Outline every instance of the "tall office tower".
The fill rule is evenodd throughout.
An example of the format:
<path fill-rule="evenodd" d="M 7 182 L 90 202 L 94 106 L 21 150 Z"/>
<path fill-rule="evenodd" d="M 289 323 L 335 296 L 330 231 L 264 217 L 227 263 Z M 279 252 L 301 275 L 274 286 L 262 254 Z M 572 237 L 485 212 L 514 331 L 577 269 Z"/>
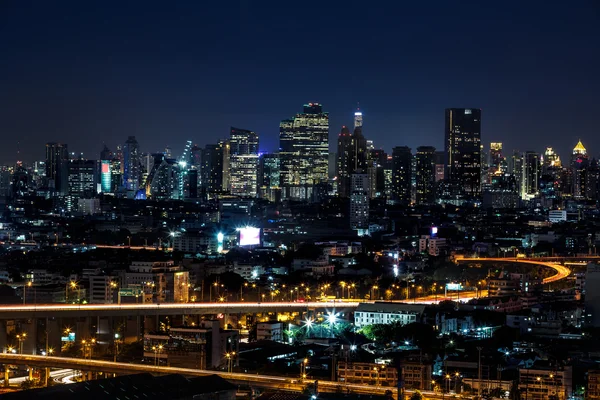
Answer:
<path fill-rule="evenodd" d="M 123 182 L 127 190 L 136 192 L 140 188 L 141 178 L 141 171 L 140 158 L 139 145 L 135 137 L 136 136 L 129 136 L 123 147 L 123 161 L 124 165 L 123 172 Z"/>
<path fill-rule="evenodd" d="M 359 108 L 358 107 L 354 114 L 354 129 L 358 128 L 363 126 L 363 115 Z"/>
<path fill-rule="evenodd" d="M 388 157 L 384 150 L 378 149 L 374 149 L 369 151 L 368 152 L 368 164 L 367 171 L 369 176 L 370 190 L 371 199 L 385 196 L 385 170 Z"/>
<path fill-rule="evenodd" d="M 87 160 L 82 158 L 70 160 L 68 167 L 68 195 L 77 198 L 81 198 L 92 197 L 97 194 L 97 185 L 98 181 L 97 174 L 97 168 L 95 160 Z"/>
<path fill-rule="evenodd" d="M 184 162 L 186 168 L 191 166 L 192 164 L 192 141 L 187 140 L 185 146 L 184 145 L 184 150 L 181 157 L 180 158 L 180 163 Z"/>
<path fill-rule="evenodd" d="M 505 159 L 502 153 L 503 144 L 498 142 L 494 142 L 490 144 L 489 163 L 488 168 L 487 183 L 491 184 L 494 176 L 503 176 L 507 171 L 507 167 Z"/>
<path fill-rule="evenodd" d="M 48 183 L 50 187 L 55 189 L 55 193 L 59 195 L 66 195 L 68 192 L 68 166 L 69 158 L 68 149 L 66 144 L 56 143 L 51 142 L 46 144 L 46 176 L 49 181 Z"/>
<path fill-rule="evenodd" d="M 110 163 L 111 186 L 110 193 L 117 193 L 123 186 L 122 163 L 119 159 L 115 158 Z"/>
<path fill-rule="evenodd" d="M 224 147 L 222 144 L 207 144 L 202 151 L 201 160 L 200 177 L 202 198 L 211 197 L 223 190 L 223 180 L 224 170 L 223 166 L 224 156 L 223 157 Z"/>
<path fill-rule="evenodd" d="M 7 197 L 11 196 L 12 192 L 11 188 L 12 176 L 12 169 L 7 166 L 0 166 L 0 197 Z"/>
<path fill-rule="evenodd" d="M 112 160 L 113 158 L 113 154 L 111 150 L 105 145 L 104 145 L 102 150 L 100 153 L 100 160 Z"/>
<path fill-rule="evenodd" d="M 229 143 L 230 147 L 230 182 L 232 195 L 247 197 L 256 197 L 257 193 L 258 163 L 258 155 L 259 137 L 255 132 L 231 127 Z"/>
<path fill-rule="evenodd" d="M 451 108 L 445 110 L 445 150 L 447 154 L 447 165 L 446 178 L 458 187 L 461 195 L 467 197 L 479 197 L 481 186 L 481 141 L 480 137 L 481 131 L 481 109 Z"/>
<path fill-rule="evenodd" d="M 155 200 L 164 200 L 179 198 L 178 189 L 178 175 L 177 171 L 178 165 L 172 158 L 168 158 L 164 153 L 156 153 L 152 155 L 153 157 L 153 166 L 146 181 L 145 189 L 147 198 L 151 198 Z"/>
<path fill-rule="evenodd" d="M 352 230 L 356 230 L 359 236 L 367 235 L 369 230 L 369 178 L 367 174 L 363 173 L 353 173 L 351 177 L 350 213 L 350 226 Z"/>
<path fill-rule="evenodd" d="M 115 159 L 119 161 L 120 171 L 119 175 L 120 175 L 122 180 L 122 176 L 124 173 L 124 155 L 123 150 L 121 145 L 117 145 L 116 151 L 114 156 L 114 160 Z"/>
<path fill-rule="evenodd" d="M 328 142 L 329 128 L 329 116 L 327 112 L 323 112 L 322 105 L 318 103 L 309 103 L 304 105 L 303 112 L 296 114 L 293 118 L 281 121 L 280 126 L 280 158 L 282 197 L 300 200 L 308 200 L 314 198 L 317 187 L 327 184 L 328 172 L 328 162 L 329 146 Z"/>
<path fill-rule="evenodd" d="M 572 181 L 572 193 L 575 199 L 581 199 L 585 198 L 587 193 L 586 184 L 587 178 L 586 176 L 589 165 L 589 158 L 586 150 L 581 141 L 579 141 L 573 150 L 571 159 Z"/>
<path fill-rule="evenodd" d="M 538 193 L 539 187 L 539 173 L 540 165 L 538 153 L 531 151 L 526 151 L 523 155 L 522 168 L 521 191 L 521 199 L 528 199 L 534 197 Z"/>
<path fill-rule="evenodd" d="M 166 146 L 164 152 L 164 154 L 167 159 L 173 159 L 172 150 L 170 146 Z"/>
<path fill-rule="evenodd" d="M 511 162 L 509 167 L 509 173 L 515 177 L 516 183 L 519 189 L 519 193 L 521 193 L 522 184 L 523 176 L 523 155 L 517 150 L 513 150 L 513 153 L 511 157 Z"/>
<path fill-rule="evenodd" d="M 199 170 L 201 166 L 202 162 L 202 148 L 200 147 L 196 144 L 194 144 L 190 151 L 190 158 L 191 166 L 194 167 Z"/>
<path fill-rule="evenodd" d="M 549 174 L 556 170 L 561 168 L 562 164 L 559 155 L 551 147 L 547 147 L 544 153 L 542 168 L 544 174 Z"/>
<path fill-rule="evenodd" d="M 351 135 L 349 129 L 344 126 L 338 137 L 338 195 L 341 197 L 349 197 L 351 186 L 351 175 L 354 173 L 364 173 L 367 169 L 367 149 L 366 140 L 362 134 L 362 127 L 356 127 Z"/>
<path fill-rule="evenodd" d="M 219 145 L 221 146 L 222 150 L 222 154 L 223 158 L 221 163 L 222 165 L 222 178 L 221 182 L 222 186 L 221 190 L 224 192 L 230 192 L 231 188 L 231 175 L 230 160 L 231 162 L 230 152 L 231 148 L 229 140 L 225 139 L 219 141 Z"/>
<path fill-rule="evenodd" d="M 586 198 L 590 200 L 596 200 L 596 201 L 600 199 L 600 167 L 596 159 L 592 159 L 589 164 L 587 171 L 586 182 Z"/>
<path fill-rule="evenodd" d="M 340 197 L 348 197 L 350 193 L 350 187 L 351 181 L 350 176 L 352 172 L 353 138 L 348 127 L 342 126 L 341 132 L 338 136 L 337 161 L 337 192 Z"/>
<path fill-rule="evenodd" d="M 280 183 L 280 171 L 279 154 L 275 153 L 269 153 L 267 154 L 262 154 L 259 158 L 258 184 L 259 190 L 259 197 L 267 199 L 271 201 L 276 201 Z"/>
<path fill-rule="evenodd" d="M 100 162 L 100 188 L 102 193 L 112 193 L 112 182 L 111 165 L 111 161 L 102 159 Z"/>
<path fill-rule="evenodd" d="M 405 146 L 393 147 L 392 154 L 392 199 L 397 203 L 404 204 L 408 204 L 411 202 L 412 164 L 412 156 L 411 149 Z"/>
<path fill-rule="evenodd" d="M 328 180 L 331 181 L 335 179 L 337 175 L 337 171 L 338 167 L 337 162 L 337 153 L 335 152 L 329 152 L 328 159 Z"/>
<path fill-rule="evenodd" d="M 419 146 L 417 150 L 415 158 L 416 160 L 416 204 L 433 204 L 435 201 L 435 180 L 436 166 L 435 157 L 436 151 L 435 147 L 429 146 Z"/>
<path fill-rule="evenodd" d="M 445 159 L 447 154 L 443 151 L 437 151 L 436 150 L 434 162 L 435 160 L 435 182 L 437 182 L 445 179 L 445 175 L 446 163 Z"/>

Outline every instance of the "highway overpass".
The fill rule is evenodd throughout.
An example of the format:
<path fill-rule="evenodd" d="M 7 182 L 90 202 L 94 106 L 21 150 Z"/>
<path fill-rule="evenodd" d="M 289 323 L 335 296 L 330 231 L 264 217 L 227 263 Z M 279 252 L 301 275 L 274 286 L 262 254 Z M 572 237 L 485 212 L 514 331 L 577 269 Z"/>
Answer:
<path fill-rule="evenodd" d="M 549 261 L 539 258 L 535 259 L 513 258 L 486 258 L 482 257 L 472 258 L 458 257 L 455 259 L 457 263 L 464 262 L 502 262 L 524 264 L 543 266 L 552 269 L 556 272 L 554 275 L 543 279 L 544 284 L 555 282 L 566 278 L 570 275 L 571 271 L 570 269 L 554 261 Z"/>
<path fill-rule="evenodd" d="M 332 392 L 362 394 L 384 394 L 389 389 L 397 400 L 398 390 L 394 387 L 353 384 L 323 380 L 316 381 L 312 379 L 301 380 L 301 378 L 241 373 L 231 373 L 219 371 L 133 364 L 111 362 L 107 361 L 60 357 L 0 353 L 0 364 L 9 365 L 24 365 L 36 368 L 56 368 L 98 372 L 122 375 L 140 373 L 163 374 L 180 374 L 186 376 L 196 376 L 217 375 L 239 386 L 285 391 L 302 392 L 308 385 L 318 382 L 318 392 Z M 422 391 L 426 398 L 439 399 L 444 397 L 441 393 Z M 414 390 L 405 390 L 407 398 Z M 464 395 L 462 399 L 472 399 Z"/>
<path fill-rule="evenodd" d="M 223 314 L 257 313 L 272 312 L 300 312 L 310 310 L 322 311 L 341 310 L 352 310 L 358 307 L 359 302 L 337 301 L 329 302 L 248 302 L 206 303 L 172 303 L 158 304 L 154 303 L 138 304 L 43 304 L 21 305 L 0 305 L 0 319 L 10 319 L 44 317 L 51 315 L 53 317 L 134 317 L 153 316 Z"/>

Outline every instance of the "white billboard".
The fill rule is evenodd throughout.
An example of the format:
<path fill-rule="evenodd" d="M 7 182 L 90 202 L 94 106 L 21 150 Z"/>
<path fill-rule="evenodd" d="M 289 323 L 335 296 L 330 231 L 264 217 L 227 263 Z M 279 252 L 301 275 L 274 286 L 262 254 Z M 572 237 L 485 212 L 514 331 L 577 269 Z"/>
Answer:
<path fill-rule="evenodd" d="M 260 228 L 247 227 L 239 229 L 240 234 L 240 238 L 239 245 L 242 246 L 256 245 L 260 245 Z"/>

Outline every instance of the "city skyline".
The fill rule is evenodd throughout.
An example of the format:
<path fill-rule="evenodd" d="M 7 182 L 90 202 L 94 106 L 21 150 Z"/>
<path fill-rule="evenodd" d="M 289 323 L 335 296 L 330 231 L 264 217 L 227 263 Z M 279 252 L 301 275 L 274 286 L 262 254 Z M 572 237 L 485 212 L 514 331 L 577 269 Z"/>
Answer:
<path fill-rule="evenodd" d="M 304 102 L 320 102 L 331 116 L 329 143 L 333 143 L 342 125 L 351 126 L 357 102 L 364 113 L 364 135 L 389 152 L 396 146 L 443 148 L 443 110 L 452 107 L 477 107 L 483 109 L 482 143 L 502 141 L 506 150 L 543 152 L 545 147 L 554 147 L 563 158 L 580 138 L 594 157 L 600 154 L 599 123 L 594 100 L 600 86 L 594 66 L 598 65 L 595 5 L 583 2 L 566 8 L 560 2 L 526 3 L 439 5 L 435 10 L 416 4 L 365 8 L 361 3 L 326 4 L 316 16 L 308 10 L 263 4 L 158 6 L 150 1 L 142 10 L 132 6 L 102 6 L 75 3 L 58 6 L 39 4 L 35 9 L 16 2 L 6 5 L 2 40 L 7 61 L 0 68 L 4 90 L 0 98 L 0 131 L 4 139 L 0 154 L 1 163 L 13 163 L 18 157 L 29 163 L 43 158 L 43 144 L 49 141 L 68 143 L 69 148 L 94 159 L 104 143 L 113 149 L 129 136 L 137 136 L 142 151 L 152 152 L 170 145 L 178 155 L 188 139 L 201 146 L 225 137 L 230 126 L 240 126 L 259 133 L 263 152 L 277 149 L 278 122 L 292 115 Z M 315 64 L 312 57 L 297 57 L 290 64 L 278 62 L 308 42 L 320 62 Z M 358 14 L 363 18 L 357 29 L 337 30 L 338 23 L 354 20 Z"/>

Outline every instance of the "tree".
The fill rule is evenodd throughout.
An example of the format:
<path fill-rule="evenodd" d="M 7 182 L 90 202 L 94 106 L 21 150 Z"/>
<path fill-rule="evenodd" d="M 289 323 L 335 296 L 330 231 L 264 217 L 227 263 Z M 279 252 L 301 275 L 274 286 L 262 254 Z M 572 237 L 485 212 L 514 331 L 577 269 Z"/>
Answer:
<path fill-rule="evenodd" d="M 423 400 L 423 396 L 420 391 L 417 390 L 410 396 L 410 400 Z"/>

